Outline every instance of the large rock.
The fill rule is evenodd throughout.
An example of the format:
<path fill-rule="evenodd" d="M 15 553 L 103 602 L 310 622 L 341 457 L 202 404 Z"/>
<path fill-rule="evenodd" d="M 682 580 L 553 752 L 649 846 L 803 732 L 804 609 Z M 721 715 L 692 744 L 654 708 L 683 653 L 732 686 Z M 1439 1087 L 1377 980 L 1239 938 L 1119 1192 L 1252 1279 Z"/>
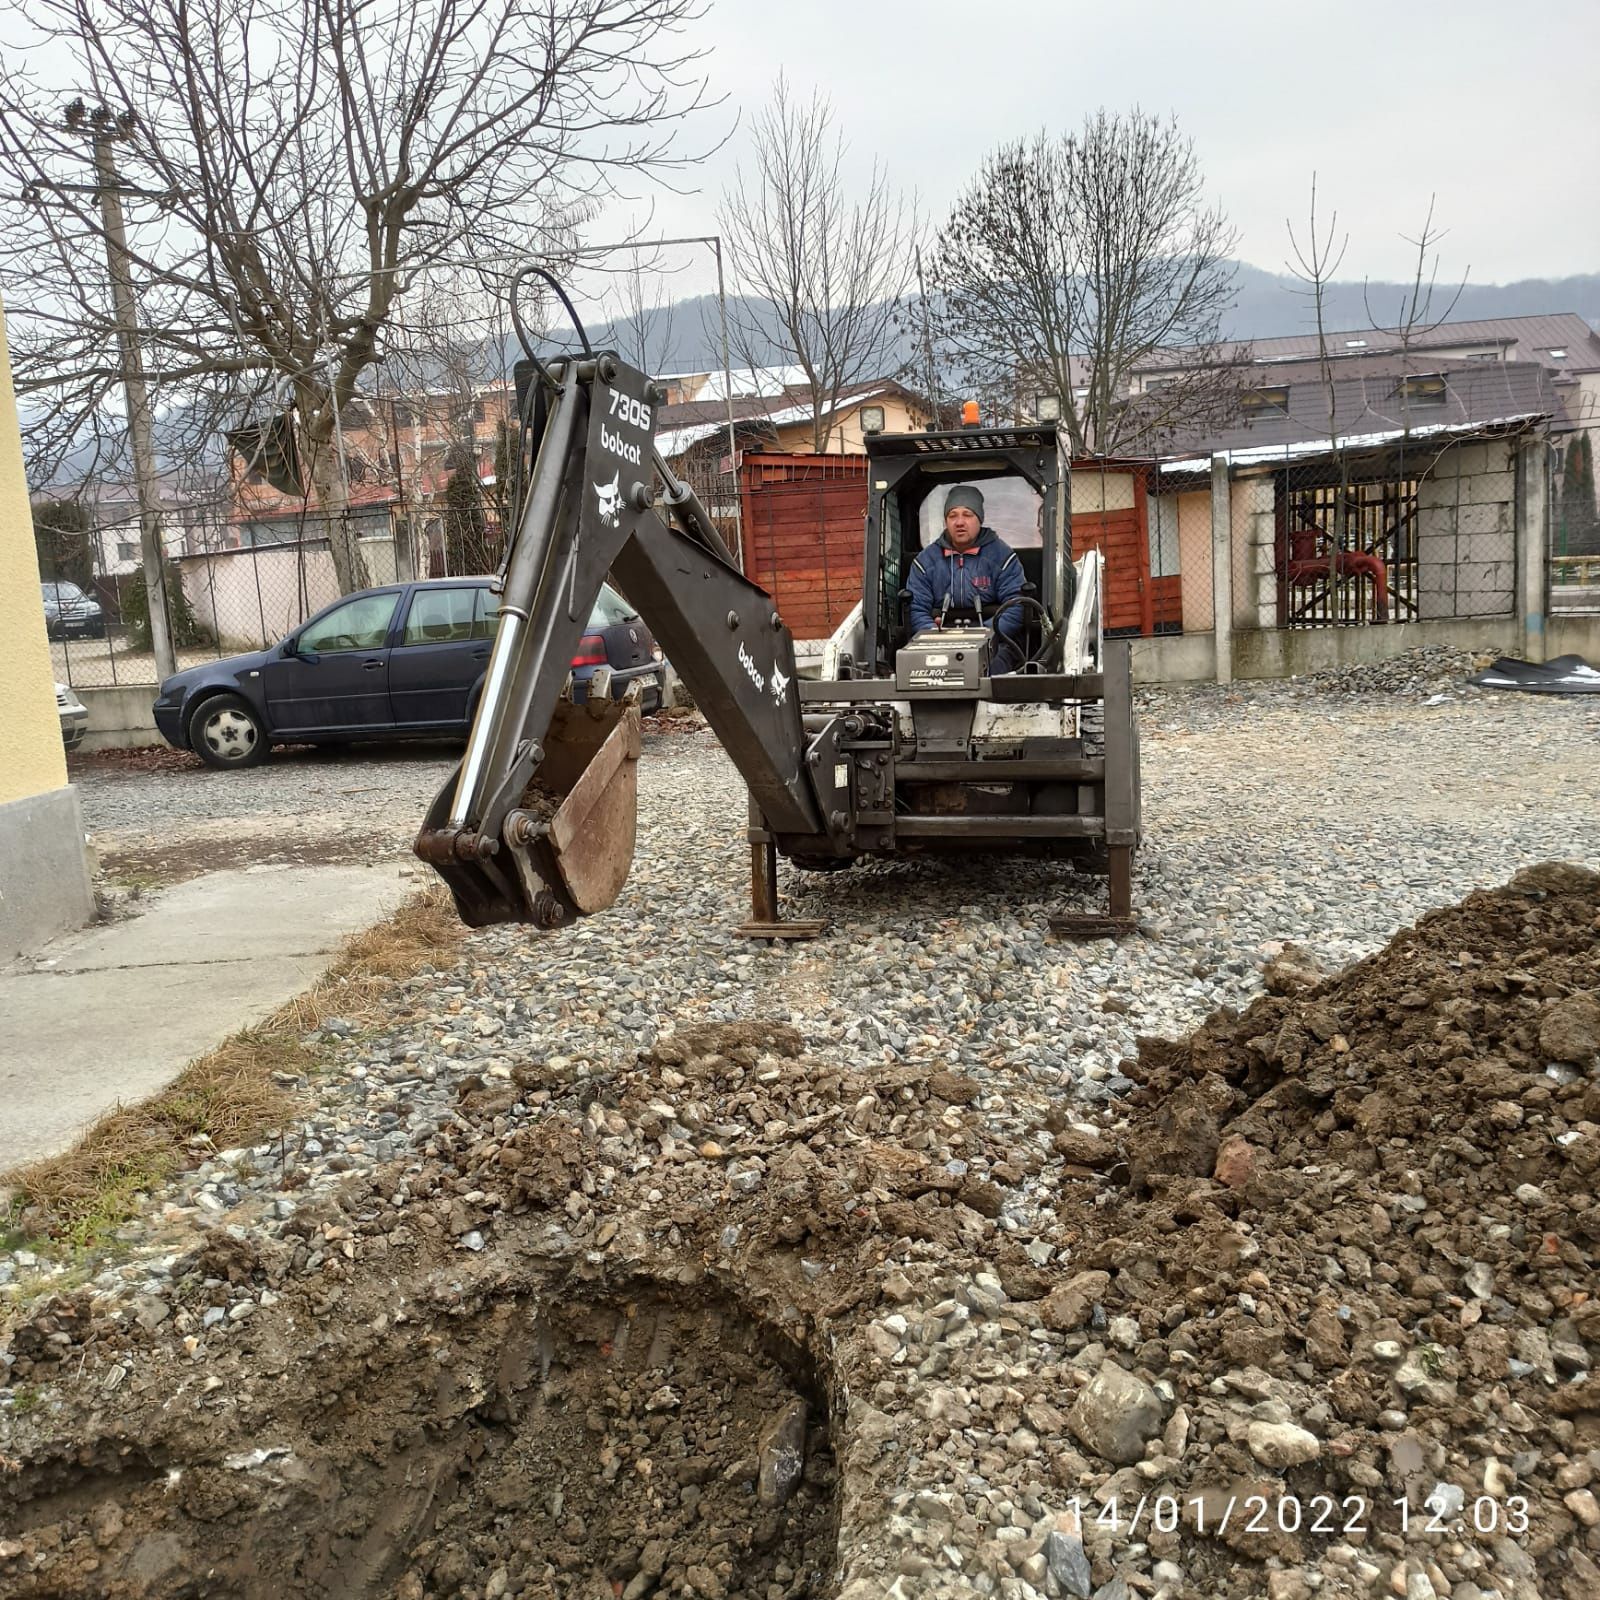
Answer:
<path fill-rule="evenodd" d="M 1146 1443 L 1160 1432 L 1163 1423 L 1162 1404 L 1150 1385 L 1107 1360 L 1080 1394 L 1068 1417 L 1068 1425 L 1076 1437 L 1088 1448 L 1117 1466 L 1130 1466 L 1143 1458 Z"/>
<path fill-rule="evenodd" d="M 1263 983 L 1269 993 L 1287 996 L 1299 995 L 1313 989 L 1327 978 L 1328 972 L 1314 954 L 1295 943 L 1286 943 L 1279 955 L 1266 962 L 1263 971 Z"/>
<path fill-rule="evenodd" d="M 1294 1424 L 1254 1421 L 1249 1424 L 1246 1435 L 1246 1442 L 1253 1456 L 1263 1465 L 1280 1470 L 1310 1462 L 1320 1455 L 1321 1443 L 1315 1434 Z"/>
<path fill-rule="evenodd" d="M 1218 1150 L 1213 1176 L 1216 1181 L 1231 1189 L 1242 1189 L 1254 1175 L 1256 1164 L 1256 1151 L 1249 1141 L 1237 1133 L 1230 1133 L 1222 1138 Z"/>
<path fill-rule="evenodd" d="M 1441 1406 L 1454 1401 L 1457 1395 L 1457 1385 L 1439 1361 L 1439 1352 L 1432 1347 L 1422 1347 L 1408 1353 L 1401 1365 L 1392 1376 L 1394 1384 L 1412 1399 L 1430 1405 Z"/>
<path fill-rule="evenodd" d="M 1110 1283 L 1110 1274 L 1102 1270 L 1093 1270 L 1080 1273 L 1053 1289 L 1041 1304 L 1040 1317 L 1045 1326 L 1058 1332 L 1072 1332 L 1084 1326 L 1091 1317 L 1093 1306 L 1104 1298 Z"/>
<path fill-rule="evenodd" d="M 1600 997 L 1591 992 L 1581 992 L 1556 1001 L 1546 1008 L 1540 1021 L 1539 1046 L 1545 1059 L 1582 1065 L 1600 1057 Z"/>
<path fill-rule="evenodd" d="M 1050 1574 L 1065 1594 L 1079 1600 L 1089 1600 L 1092 1590 L 1091 1565 L 1078 1530 L 1074 1527 L 1064 1531 L 1059 1528 L 1052 1529 L 1046 1536 L 1043 1551 Z"/>
<path fill-rule="evenodd" d="M 1111 1165 L 1121 1157 L 1117 1146 L 1092 1128 L 1085 1126 L 1072 1126 L 1056 1134 L 1053 1141 L 1055 1151 L 1071 1164 L 1097 1170 Z"/>
<path fill-rule="evenodd" d="M 761 1435 L 758 1452 L 758 1500 L 763 1507 L 776 1508 L 785 1504 L 804 1471 L 807 1410 L 805 1401 L 797 1397 L 789 1402 L 768 1424 Z"/>

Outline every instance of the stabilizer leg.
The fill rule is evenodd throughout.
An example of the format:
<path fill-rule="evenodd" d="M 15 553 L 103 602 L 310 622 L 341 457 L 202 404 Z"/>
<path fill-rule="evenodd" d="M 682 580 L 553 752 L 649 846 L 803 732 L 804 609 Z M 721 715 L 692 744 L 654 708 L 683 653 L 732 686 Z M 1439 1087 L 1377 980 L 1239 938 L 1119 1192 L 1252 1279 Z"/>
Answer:
<path fill-rule="evenodd" d="M 1132 857 L 1139 838 L 1141 812 L 1137 734 L 1132 691 L 1131 652 L 1126 639 L 1104 643 L 1104 779 L 1102 795 L 1108 882 L 1108 908 L 1105 914 L 1065 914 L 1048 919 L 1051 932 L 1060 935 L 1114 935 L 1133 931 L 1138 924 L 1132 908 Z"/>
<path fill-rule="evenodd" d="M 753 825 L 750 833 L 762 836 L 751 839 L 751 918 L 734 930 L 738 936 L 756 939 L 804 940 L 819 936 L 828 926 L 825 920 L 785 920 L 779 915 L 777 884 L 777 854 L 775 844 L 764 828 Z"/>
<path fill-rule="evenodd" d="M 1065 913 L 1050 917 L 1047 922 L 1051 933 L 1061 936 L 1113 936 L 1134 931 L 1138 921 L 1132 910 L 1132 846 L 1120 845 L 1108 849 L 1108 910 L 1103 913 Z"/>

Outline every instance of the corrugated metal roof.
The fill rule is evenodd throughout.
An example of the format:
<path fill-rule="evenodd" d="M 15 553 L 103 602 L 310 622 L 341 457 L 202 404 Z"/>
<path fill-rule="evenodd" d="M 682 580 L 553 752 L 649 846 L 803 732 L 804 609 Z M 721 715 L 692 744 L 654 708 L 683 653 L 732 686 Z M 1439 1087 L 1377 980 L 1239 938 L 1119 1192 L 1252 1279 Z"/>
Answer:
<path fill-rule="evenodd" d="M 1270 450 L 1316 441 L 1325 449 L 1331 432 L 1342 437 L 1417 433 L 1424 429 L 1457 428 L 1499 423 L 1509 419 L 1561 415 L 1561 403 L 1552 386 L 1552 376 L 1544 367 L 1530 362 L 1444 365 L 1445 390 L 1442 402 L 1421 403 L 1399 391 L 1402 380 L 1391 373 L 1334 380 L 1334 424 L 1331 430 L 1327 390 L 1316 377 L 1277 386 L 1286 390 L 1286 409 L 1237 416 L 1232 422 L 1180 428 L 1164 433 L 1156 448 L 1161 455 Z"/>
<path fill-rule="evenodd" d="M 1578 313 L 1561 313 L 1448 322 L 1412 338 L 1411 350 L 1451 349 L 1476 343 L 1501 345 L 1510 359 L 1555 367 L 1595 365 L 1600 359 L 1600 337 Z M 1199 356 L 1207 366 L 1242 357 L 1261 362 L 1316 357 L 1320 346 L 1315 333 L 1219 343 L 1212 347 L 1177 347 L 1155 355 L 1135 369 L 1142 373 L 1191 363 Z M 1330 355 L 1341 360 L 1400 350 L 1400 330 L 1375 330 L 1368 328 L 1331 332 L 1325 337 Z"/>
<path fill-rule="evenodd" d="M 1446 440 L 1517 430 L 1520 426 L 1538 422 L 1543 414 L 1533 413 L 1477 422 L 1445 423 L 1356 434 L 1301 440 L 1291 444 L 1229 449 L 1208 454 L 1161 461 L 1159 471 L 1164 474 L 1200 474 L 1208 471 L 1212 461 L 1219 455 L 1233 467 L 1269 466 L 1277 462 L 1304 460 L 1338 450 L 1345 452 L 1371 450 L 1412 440 L 1422 447 Z"/>

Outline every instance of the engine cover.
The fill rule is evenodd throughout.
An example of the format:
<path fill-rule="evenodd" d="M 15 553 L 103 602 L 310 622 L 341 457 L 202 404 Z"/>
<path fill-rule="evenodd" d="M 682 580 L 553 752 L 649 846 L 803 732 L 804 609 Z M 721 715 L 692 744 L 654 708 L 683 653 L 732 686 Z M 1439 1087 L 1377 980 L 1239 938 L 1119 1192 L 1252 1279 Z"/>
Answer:
<path fill-rule="evenodd" d="M 975 693 L 989 670 L 989 632 L 980 627 L 925 630 L 900 648 L 896 657 L 896 687 L 901 691 L 936 689 Z"/>

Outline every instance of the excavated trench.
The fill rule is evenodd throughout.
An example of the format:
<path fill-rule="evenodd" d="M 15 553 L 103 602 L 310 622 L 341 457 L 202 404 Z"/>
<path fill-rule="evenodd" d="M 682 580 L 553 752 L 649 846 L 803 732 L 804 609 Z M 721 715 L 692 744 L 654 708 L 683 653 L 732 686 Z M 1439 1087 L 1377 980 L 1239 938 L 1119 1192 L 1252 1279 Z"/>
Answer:
<path fill-rule="evenodd" d="M 724 1300 L 645 1289 L 600 1300 L 510 1296 L 466 1316 L 407 1317 L 348 1341 L 309 1328 L 280 1411 L 253 1399 L 250 1435 L 231 1423 L 228 1400 L 208 1424 L 192 1417 L 137 1440 L 106 1433 L 97 1444 L 0 1476 L 0 1529 L 44 1557 L 31 1573 L 7 1572 L 12 1597 L 206 1598 L 512 1596 L 581 1600 L 678 1596 L 797 1600 L 831 1594 L 838 1525 L 827 1393 L 806 1353 Z M 168 1417 L 192 1405 L 193 1376 L 178 1378 Z"/>

